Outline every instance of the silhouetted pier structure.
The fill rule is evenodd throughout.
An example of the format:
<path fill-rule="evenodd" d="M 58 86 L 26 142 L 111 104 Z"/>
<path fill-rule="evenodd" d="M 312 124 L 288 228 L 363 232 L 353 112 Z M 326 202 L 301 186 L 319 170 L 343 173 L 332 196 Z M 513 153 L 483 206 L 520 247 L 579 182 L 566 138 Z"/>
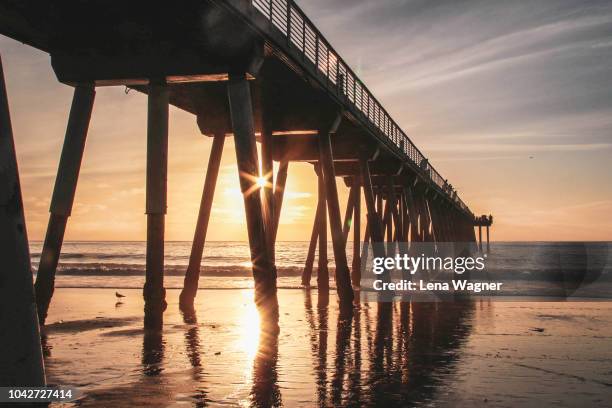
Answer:
<path fill-rule="evenodd" d="M 146 195 L 147 237 L 145 299 L 145 328 L 161 328 L 165 306 L 164 271 L 164 226 L 167 186 L 168 105 L 195 114 L 201 133 L 214 139 L 192 249 L 181 298 L 181 308 L 192 308 L 225 136 L 233 135 L 240 183 L 244 201 L 257 304 L 276 313 L 276 272 L 274 251 L 289 163 L 294 161 L 313 163 L 318 182 L 319 199 L 302 283 L 309 286 L 316 248 L 319 241 L 319 290 L 328 289 L 326 244 L 328 223 L 334 249 L 336 285 L 340 302 L 350 305 L 360 281 L 362 247 L 355 245 L 353 264 L 349 268 L 345 245 L 352 227 L 354 242 L 437 242 L 476 243 L 474 227 L 480 222 L 457 194 L 293 1 L 277 0 L 197 0 L 174 4 L 139 1 L 41 2 L 0 0 L 0 33 L 49 53 L 58 80 L 75 88 L 50 211 L 50 218 L 35 285 L 40 323 L 44 323 L 53 292 L 55 275 L 67 221 L 71 211 L 97 86 L 127 86 L 148 95 Z M 342 177 L 351 194 L 343 221 L 339 203 L 337 177 Z M 360 227 L 362 193 L 367 219 L 363 234 Z M 256 142 L 261 143 L 261 176 Z M 384 256 L 384 247 L 376 245 L 371 249 Z M 260 176 L 267 180 L 262 190 L 256 182 Z M 273 175 L 273 161 L 280 162 L 278 173 Z"/>
<path fill-rule="evenodd" d="M 482 232 L 482 227 L 486 227 L 486 252 L 489 253 L 490 251 L 490 228 L 493 223 L 493 215 L 485 216 L 487 215 L 482 215 L 482 216 L 475 218 L 474 225 L 478 226 L 478 243 L 479 251 L 481 252 L 483 251 Z"/>

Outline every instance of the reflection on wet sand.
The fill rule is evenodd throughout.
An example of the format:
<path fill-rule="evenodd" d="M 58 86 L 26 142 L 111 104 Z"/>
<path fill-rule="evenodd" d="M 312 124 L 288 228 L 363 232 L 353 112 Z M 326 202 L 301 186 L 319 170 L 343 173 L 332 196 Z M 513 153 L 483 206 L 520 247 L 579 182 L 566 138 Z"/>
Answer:
<path fill-rule="evenodd" d="M 432 397 L 439 383 L 438 378 L 440 374 L 447 374 L 454 369 L 454 363 L 459 355 L 459 349 L 470 332 L 469 319 L 473 306 L 471 302 L 448 303 L 366 303 L 348 311 L 339 310 L 336 322 L 336 344 L 331 356 L 328 347 L 329 302 L 327 296 L 318 295 L 318 305 L 315 317 L 312 305 L 312 292 L 304 291 L 306 319 L 311 330 L 310 339 L 317 384 L 317 400 L 319 406 L 398 406 L 425 401 Z M 373 331 L 369 330 L 371 322 L 369 311 L 376 307 L 376 312 Z M 328 367 L 328 358 L 334 358 L 333 367 Z M 366 344 L 362 344 L 362 336 L 368 336 Z M 363 326 L 363 319 L 369 324 Z"/>
<path fill-rule="evenodd" d="M 278 382 L 278 370 L 277 372 L 279 331 L 278 328 L 278 312 L 274 313 L 260 313 L 260 330 L 258 350 L 253 362 L 253 372 L 251 394 L 251 406 L 256 407 L 272 407 L 283 406 L 280 389 Z"/>
<path fill-rule="evenodd" d="M 208 394 L 207 384 L 201 359 L 202 354 L 201 349 L 199 327 L 195 310 L 191 309 L 182 311 L 184 324 L 189 325 L 185 333 L 185 345 L 188 359 L 193 369 L 192 378 L 195 390 L 191 397 L 195 402 L 194 406 L 199 408 L 207 406 L 208 400 L 207 398 Z"/>
<path fill-rule="evenodd" d="M 116 319 L 95 319 L 81 326 L 97 328 L 81 333 L 97 353 L 115 353 L 108 359 L 86 360 L 90 371 L 100 376 L 78 385 L 87 391 L 79 406 L 116 406 L 129 400 L 131 406 L 169 406 L 179 401 L 195 407 L 224 404 L 259 407 L 292 406 L 379 406 L 391 407 L 411 405 L 435 400 L 444 381 L 454 371 L 464 343 L 471 331 L 473 302 L 444 303 L 361 303 L 352 308 L 340 308 L 334 298 L 325 292 L 304 290 L 302 295 L 294 292 L 290 311 L 298 314 L 284 312 L 279 336 L 279 311 L 259 311 L 248 302 L 249 292 L 244 292 L 244 301 L 222 309 L 227 313 L 220 318 L 206 310 L 186 312 L 176 317 L 175 324 L 167 324 L 162 331 L 144 331 L 128 318 L 123 318 L 125 328 L 119 327 Z M 53 345 L 63 346 L 60 336 L 74 325 L 61 323 L 46 342 L 47 359 L 54 359 L 55 371 L 67 360 L 58 360 L 49 353 Z M 303 306 L 294 302 L 303 296 Z M 139 338 L 139 345 L 130 341 Z"/>
<path fill-rule="evenodd" d="M 164 345 L 162 332 L 158 330 L 145 330 L 143 338 L 143 347 L 142 356 L 143 374 L 146 376 L 158 376 L 163 370 Z"/>

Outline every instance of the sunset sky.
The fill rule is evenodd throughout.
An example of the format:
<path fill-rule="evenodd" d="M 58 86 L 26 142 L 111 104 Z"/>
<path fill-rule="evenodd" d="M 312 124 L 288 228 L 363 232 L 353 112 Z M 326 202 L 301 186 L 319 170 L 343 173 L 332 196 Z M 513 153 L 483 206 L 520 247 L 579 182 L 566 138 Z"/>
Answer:
<path fill-rule="evenodd" d="M 612 240 L 612 21 L 612 2 L 553 1 L 506 2 L 476 1 L 342 0 L 303 0 L 297 2 L 433 164 L 450 181 L 475 214 L 492 213 L 496 219 L 491 233 L 494 240 Z M 98 88 L 74 209 L 65 238 L 69 240 L 145 240 L 144 205 L 146 134 L 146 97 L 134 91 L 125 94 L 123 87 Z M 0 36 L 0 51 L 4 64 L 30 240 L 44 239 L 50 199 L 72 96 L 72 88 L 57 82 L 47 54 Z M 191 240 L 212 140 L 200 135 L 194 117 L 171 107 L 170 128 L 167 240 Z M 213 240 L 245 240 L 246 230 L 232 141 L 226 141 L 208 237 Z M 278 240 L 308 240 L 316 205 L 316 180 L 311 166 L 291 163 Z M 347 190 L 338 182 L 344 203 Z"/>

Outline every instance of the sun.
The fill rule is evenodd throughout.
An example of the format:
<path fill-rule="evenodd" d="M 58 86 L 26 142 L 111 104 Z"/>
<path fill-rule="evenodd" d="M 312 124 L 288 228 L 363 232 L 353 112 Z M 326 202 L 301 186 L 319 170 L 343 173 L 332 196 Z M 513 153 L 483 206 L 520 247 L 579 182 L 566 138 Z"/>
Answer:
<path fill-rule="evenodd" d="M 265 177 L 261 176 L 256 178 L 256 184 L 259 188 L 263 188 L 267 185 L 267 181 Z"/>

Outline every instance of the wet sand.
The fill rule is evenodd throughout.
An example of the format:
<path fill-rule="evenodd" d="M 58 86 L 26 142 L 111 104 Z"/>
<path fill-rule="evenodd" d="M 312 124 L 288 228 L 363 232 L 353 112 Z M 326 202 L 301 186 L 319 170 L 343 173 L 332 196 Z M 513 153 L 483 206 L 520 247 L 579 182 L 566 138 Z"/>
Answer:
<path fill-rule="evenodd" d="M 320 299 L 316 291 L 279 290 L 280 334 L 260 329 L 259 315 L 252 302 L 252 290 L 201 290 L 196 300 L 196 317 L 185 322 L 178 308 L 178 290 L 169 290 L 163 333 L 148 333 L 142 330 L 143 303 L 140 290 L 124 289 L 123 304 L 116 304 L 115 289 L 57 289 L 51 309 L 44 348 L 48 383 L 78 386 L 85 394 L 71 406 L 347 406 L 457 406 L 524 407 L 606 405 L 612 397 L 612 302 L 504 302 L 363 304 L 351 314 L 340 317 L 335 296 Z"/>

